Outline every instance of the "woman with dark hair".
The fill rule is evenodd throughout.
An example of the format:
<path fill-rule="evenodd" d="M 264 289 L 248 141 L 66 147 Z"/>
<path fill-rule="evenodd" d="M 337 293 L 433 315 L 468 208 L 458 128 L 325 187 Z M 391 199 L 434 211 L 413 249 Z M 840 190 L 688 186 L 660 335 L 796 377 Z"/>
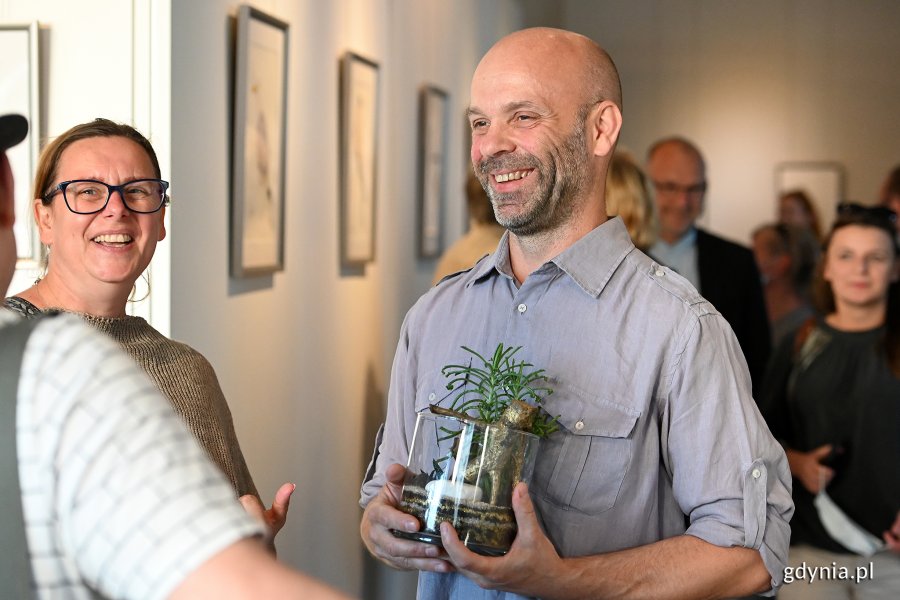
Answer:
<path fill-rule="evenodd" d="M 818 213 L 809 195 L 804 190 L 796 189 L 782 193 L 779 198 L 778 215 L 778 222 L 784 224 L 808 229 L 818 241 L 822 239 L 822 229 Z"/>
<path fill-rule="evenodd" d="M 814 300 L 820 315 L 786 337 L 771 360 L 761 400 L 761 409 L 775 437 L 783 443 L 794 480 L 793 493 L 796 509 L 792 521 L 791 566 L 825 567 L 816 581 L 807 580 L 783 587 L 778 598 L 895 598 L 900 586 L 900 283 L 900 251 L 894 231 L 895 213 L 883 208 L 846 204 L 839 207 L 838 218 L 827 238 L 814 283 Z M 855 575 L 874 569 L 876 577 L 850 581 L 837 575 L 843 566 Z"/>
<path fill-rule="evenodd" d="M 231 483 L 245 508 L 266 522 L 272 539 L 284 523 L 293 484 L 285 484 L 278 490 L 273 507 L 266 512 L 248 470 L 234 430 L 231 414 L 212 366 L 201 354 L 184 344 L 168 339 L 139 317 L 126 315 L 126 305 L 135 283 L 151 261 L 157 243 L 165 238 L 164 214 L 169 201 L 168 182 L 162 180 L 158 159 L 150 142 L 133 127 L 100 118 L 71 128 L 46 145 L 40 156 L 34 184 L 34 212 L 41 240 L 48 252 L 46 274 L 31 287 L 5 301 L 6 307 L 29 318 L 49 309 L 79 313 L 88 323 L 112 337 L 150 376 Z"/>

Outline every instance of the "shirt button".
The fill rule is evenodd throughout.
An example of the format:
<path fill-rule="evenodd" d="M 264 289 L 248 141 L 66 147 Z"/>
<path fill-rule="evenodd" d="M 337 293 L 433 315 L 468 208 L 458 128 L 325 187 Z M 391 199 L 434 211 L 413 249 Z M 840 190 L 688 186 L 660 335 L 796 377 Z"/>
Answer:
<path fill-rule="evenodd" d="M 755 468 L 751 473 L 751 474 L 754 479 L 758 479 L 761 475 L 761 471 L 757 468 Z"/>
<path fill-rule="evenodd" d="M 583 430 L 584 426 L 584 424 L 583 420 L 579 420 L 579 421 L 575 423 L 575 428 L 578 432 L 579 431 Z"/>
<path fill-rule="evenodd" d="M 526 312 L 527 308 L 527 306 L 523 303 L 518 305 L 517 309 L 519 313 L 523 313 Z"/>
<path fill-rule="evenodd" d="M 428 398 L 430 402 L 433 402 L 435 400 L 436 396 L 436 394 L 432 392 L 432 393 L 429 394 Z"/>
<path fill-rule="evenodd" d="M 663 269 L 659 268 L 657 268 L 655 272 L 655 275 L 659 277 L 664 276 L 665 273 Z"/>

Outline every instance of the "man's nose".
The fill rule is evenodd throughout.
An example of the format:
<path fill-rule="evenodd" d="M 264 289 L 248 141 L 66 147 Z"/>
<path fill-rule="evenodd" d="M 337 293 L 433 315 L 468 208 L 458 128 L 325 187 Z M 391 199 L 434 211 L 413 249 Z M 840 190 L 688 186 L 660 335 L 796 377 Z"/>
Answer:
<path fill-rule="evenodd" d="M 479 154 L 484 157 L 491 157 L 514 151 L 516 147 L 507 127 L 502 124 L 491 124 L 486 131 L 473 137 L 473 146 L 476 146 Z"/>

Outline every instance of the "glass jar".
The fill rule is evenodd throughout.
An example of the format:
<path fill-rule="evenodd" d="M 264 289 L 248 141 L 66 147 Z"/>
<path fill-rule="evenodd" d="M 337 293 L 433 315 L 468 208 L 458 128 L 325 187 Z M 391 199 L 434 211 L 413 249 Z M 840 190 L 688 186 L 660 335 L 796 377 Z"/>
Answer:
<path fill-rule="evenodd" d="M 422 525 L 420 531 L 414 533 L 394 531 L 395 536 L 441 545 L 439 525 L 444 521 L 451 522 L 462 542 L 472 551 L 487 555 L 501 555 L 507 552 L 517 532 L 512 505 L 512 491 L 519 481 L 529 481 L 533 471 L 539 438 L 535 435 L 501 425 L 487 425 L 471 420 L 423 412 L 418 414 L 400 504 L 402 510 L 417 517 Z"/>

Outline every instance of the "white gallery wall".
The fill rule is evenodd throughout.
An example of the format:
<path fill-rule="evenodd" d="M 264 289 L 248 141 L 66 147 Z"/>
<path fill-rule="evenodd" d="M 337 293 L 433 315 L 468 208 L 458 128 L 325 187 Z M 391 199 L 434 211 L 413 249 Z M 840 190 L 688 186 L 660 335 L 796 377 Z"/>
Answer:
<path fill-rule="evenodd" d="M 774 172 L 778 164 L 787 161 L 834 161 L 844 166 L 846 197 L 865 203 L 873 202 L 888 171 L 900 162 L 900 116 L 897 103 L 900 92 L 896 63 L 900 53 L 900 3 L 890 0 L 773 0 L 722 2 L 718 0 L 629 0 L 563 0 L 557 3 L 527 0 L 526 24 L 554 24 L 593 37 L 611 53 L 620 71 L 624 93 L 624 125 L 621 144 L 643 160 L 648 145 L 663 135 L 680 134 L 696 141 L 707 157 L 709 187 L 704 222 L 712 229 L 746 244 L 753 228 L 775 216 Z"/>
<path fill-rule="evenodd" d="M 352 593 L 385 598 L 411 597 L 412 573 L 396 576 L 365 562 L 359 532 L 358 490 L 386 395 L 390 366 L 404 313 L 429 284 L 435 262 L 416 259 L 418 88 L 427 82 L 450 93 L 447 233 L 458 235 L 463 226 L 462 188 L 467 152 L 463 147 L 463 110 L 468 101 L 468 80 L 481 53 L 499 36 L 515 27 L 515 2 L 409 0 L 259 1 L 252 5 L 290 24 L 289 88 L 285 224 L 285 271 L 240 281 L 228 277 L 230 124 L 229 17 L 236 14 L 237 2 L 206 0 L 172 3 L 172 186 L 178 190 L 172 206 L 172 333 L 204 353 L 216 369 L 234 416 L 238 436 L 259 489 L 267 501 L 284 480 L 298 483 L 287 525 L 278 538 L 279 557 Z M 347 49 L 379 63 L 380 79 L 375 261 L 360 269 L 341 269 L 338 250 L 338 60 Z"/>

